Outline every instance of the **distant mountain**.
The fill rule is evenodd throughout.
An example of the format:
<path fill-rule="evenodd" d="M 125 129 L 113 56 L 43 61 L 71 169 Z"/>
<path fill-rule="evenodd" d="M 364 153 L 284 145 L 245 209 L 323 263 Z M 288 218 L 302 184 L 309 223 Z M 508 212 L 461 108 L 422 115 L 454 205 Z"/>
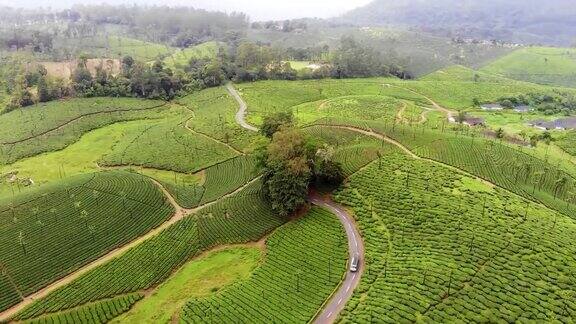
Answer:
<path fill-rule="evenodd" d="M 404 26 L 415 29 L 453 37 L 474 38 L 487 40 L 494 39 L 517 43 L 569 46 L 576 44 L 576 3 L 572 0 L 376 0 L 366 6 L 354 10 L 339 18 L 340 21 L 363 26 L 374 25 L 385 25 Z"/>

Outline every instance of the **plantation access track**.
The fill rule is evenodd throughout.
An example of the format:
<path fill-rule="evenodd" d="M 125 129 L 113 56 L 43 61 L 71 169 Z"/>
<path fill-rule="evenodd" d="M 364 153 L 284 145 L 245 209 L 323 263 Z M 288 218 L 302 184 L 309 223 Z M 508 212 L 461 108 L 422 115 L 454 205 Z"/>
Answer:
<path fill-rule="evenodd" d="M 388 143 L 396 146 L 408 155 L 413 158 L 419 160 L 427 161 L 453 170 L 462 173 L 479 181 L 487 185 L 492 188 L 499 187 L 495 184 L 487 180 L 474 175 L 456 167 L 431 159 L 421 157 L 412 152 L 411 150 L 399 142 L 384 135 L 370 130 L 370 131 L 360 128 L 349 126 L 344 126 L 325 124 L 316 124 L 317 126 L 321 126 L 331 128 L 343 129 L 352 131 L 357 132 L 364 135 L 373 137 L 384 141 Z"/>
<path fill-rule="evenodd" d="M 443 107 L 429 97 L 418 92 L 412 89 L 396 85 L 388 84 L 383 84 L 383 86 L 390 87 L 394 87 L 405 90 L 422 97 L 428 101 L 430 102 L 430 103 L 434 108 L 434 109 L 443 113 L 449 118 L 454 116 L 455 112 Z"/>
<path fill-rule="evenodd" d="M 245 117 L 247 113 L 247 105 L 240 95 L 231 83 L 228 83 L 226 86 L 228 91 L 233 98 L 237 101 L 239 105 L 239 109 L 235 117 L 238 124 L 245 129 L 255 132 L 259 132 L 258 128 L 257 128 L 249 124 L 245 121 Z"/>

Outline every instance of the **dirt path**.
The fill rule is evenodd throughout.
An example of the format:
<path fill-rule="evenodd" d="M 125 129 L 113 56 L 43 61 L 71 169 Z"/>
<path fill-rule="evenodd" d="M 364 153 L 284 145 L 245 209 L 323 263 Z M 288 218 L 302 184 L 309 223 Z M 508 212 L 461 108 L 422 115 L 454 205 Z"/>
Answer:
<path fill-rule="evenodd" d="M 395 117 L 396 121 L 396 123 L 400 123 L 405 122 L 404 113 L 407 107 L 407 103 L 406 102 L 402 102 L 402 106 L 398 111 Z"/>
<path fill-rule="evenodd" d="M 83 118 L 97 115 L 102 114 L 106 114 L 118 112 L 133 112 L 150 110 L 163 107 L 167 105 L 167 102 L 162 104 L 151 107 L 139 109 L 120 109 L 107 111 L 95 112 L 79 116 L 68 121 L 67 122 L 56 127 L 45 131 L 41 133 L 22 139 L 16 141 L 8 142 L 4 142 L 0 143 L 2 145 L 12 145 L 20 143 L 37 138 L 44 135 L 60 130 L 74 122 L 79 120 Z"/>
<path fill-rule="evenodd" d="M 239 105 L 239 109 L 235 117 L 237 123 L 243 128 L 258 133 L 259 129 L 249 124 L 245 121 L 245 117 L 247 113 L 247 105 L 240 95 L 231 83 L 227 83 L 226 87 L 231 96 L 237 101 Z"/>
<path fill-rule="evenodd" d="M 195 117 L 191 117 L 185 122 L 184 127 L 188 130 L 193 133 L 204 137 L 220 144 L 225 146 L 236 153 L 240 155 L 246 155 L 242 152 L 227 143 L 226 143 L 208 135 L 201 132 L 199 132 L 193 129 L 189 126 L 189 122 Z"/>
<path fill-rule="evenodd" d="M 320 126 L 343 129 L 352 131 L 376 138 L 384 141 L 396 146 L 412 158 L 425 161 L 446 167 L 450 169 L 466 175 L 479 181 L 487 185 L 492 188 L 497 187 L 497 185 L 489 181 L 472 174 L 468 172 L 458 168 L 433 159 L 425 158 L 419 156 L 414 153 L 408 148 L 395 140 L 388 137 L 379 133 L 373 131 L 369 131 L 359 128 L 348 126 L 338 126 L 323 124 L 318 126 Z"/>
<path fill-rule="evenodd" d="M 427 122 L 428 120 L 427 115 L 431 112 L 435 110 L 425 107 L 420 107 L 424 110 L 420 116 L 420 120 L 418 124 L 423 124 Z"/>
<path fill-rule="evenodd" d="M 347 270 L 345 278 L 342 282 L 337 290 L 326 303 L 322 309 L 317 315 L 314 321 L 315 324 L 320 324 L 333 323 L 344 308 L 346 304 L 353 294 L 356 287 L 360 284 L 360 280 L 364 269 L 365 251 L 364 244 L 360 232 L 357 227 L 353 216 L 349 214 L 345 208 L 329 199 L 325 199 L 316 195 L 312 195 L 308 200 L 313 204 L 327 209 L 337 216 L 344 228 L 348 239 L 349 255 L 349 260 L 355 257 L 360 259 L 359 267 L 357 272 L 351 272 Z"/>
<path fill-rule="evenodd" d="M 142 236 L 121 247 L 115 249 L 102 256 L 96 260 L 83 266 L 77 270 L 50 284 L 25 298 L 18 304 L 0 313 L 0 322 L 8 321 L 13 316 L 37 300 L 45 297 L 54 291 L 69 284 L 83 275 L 96 268 L 120 256 L 129 250 L 158 235 L 163 231 L 187 216 L 213 205 L 221 200 L 234 195 L 241 191 L 259 179 L 261 177 L 257 177 L 231 193 L 227 194 L 216 200 L 192 209 L 186 209 L 179 206 L 175 200 L 170 194 L 158 181 L 152 180 L 161 190 L 170 204 L 175 208 L 175 212 L 171 218 Z"/>
<path fill-rule="evenodd" d="M 394 87 L 405 90 L 422 97 L 431 103 L 435 110 L 439 111 L 443 113 L 448 117 L 446 118 L 450 118 L 456 115 L 457 113 L 448 109 L 443 107 L 429 97 L 411 89 L 396 85 L 390 84 L 384 84 L 384 86 L 390 87 Z"/>

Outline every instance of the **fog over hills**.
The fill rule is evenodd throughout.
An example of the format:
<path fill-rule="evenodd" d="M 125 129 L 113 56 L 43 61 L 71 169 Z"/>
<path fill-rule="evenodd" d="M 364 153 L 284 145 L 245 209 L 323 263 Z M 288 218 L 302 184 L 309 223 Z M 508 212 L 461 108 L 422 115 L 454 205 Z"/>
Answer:
<path fill-rule="evenodd" d="M 263 0 L 166 0 L 99 0 L 95 1 L 83 0 L 22 0 L 18 1 L 8 0 L 0 0 L 0 6 L 21 7 L 29 8 L 48 7 L 56 9 L 65 9 L 77 4 L 97 5 L 100 4 L 110 4 L 117 5 L 121 4 L 128 5 L 136 4 L 141 5 L 154 5 L 187 6 L 204 9 L 229 12 L 234 11 L 243 12 L 247 14 L 254 20 L 287 19 L 310 17 L 328 18 L 334 16 L 341 15 L 347 11 L 369 3 L 371 0 L 293 0 L 284 2 Z"/>
<path fill-rule="evenodd" d="M 573 0 L 550 0 L 546 1 L 536 0 L 415 0 L 376 0 L 366 6 L 349 12 L 342 17 L 342 21 L 363 25 L 401 25 L 451 36 L 473 37 L 485 39 L 493 38 L 522 43 L 539 43 L 557 45 L 573 45 L 576 41 L 576 6 Z"/>

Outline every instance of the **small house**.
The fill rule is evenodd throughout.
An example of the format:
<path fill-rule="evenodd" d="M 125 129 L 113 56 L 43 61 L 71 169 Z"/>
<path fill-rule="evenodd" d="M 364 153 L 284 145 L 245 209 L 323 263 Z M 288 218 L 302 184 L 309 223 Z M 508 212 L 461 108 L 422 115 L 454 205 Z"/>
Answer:
<path fill-rule="evenodd" d="M 475 117 L 466 117 L 463 122 L 463 124 L 470 126 L 481 126 L 485 124 L 485 120 L 483 118 Z"/>
<path fill-rule="evenodd" d="M 570 118 L 565 118 L 554 121 L 554 129 L 559 130 L 571 130 L 576 129 L 576 120 L 575 116 Z"/>
<path fill-rule="evenodd" d="M 514 111 L 520 113 L 527 113 L 531 111 L 532 110 L 530 106 L 526 105 L 520 105 L 515 107 L 514 106 Z"/>
<path fill-rule="evenodd" d="M 536 119 L 538 120 L 535 120 L 528 122 L 528 125 L 541 130 L 550 130 L 550 129 L 554 128 L 554 126 L 553 122 L 549 122 L 545 120 L 541 119 Z"/>
<path fill-rule="evenodd" d="M 541 130 L 572 130 L 576 129 L 576 117 L 572 117 L 568 118 L 558 119 L 554 121 L 536 120 L 527 123 L 531 126 Z"/>
<path fill-rule="evenodd" d="M 489 111 L 500 111 L 504 109 L 500 104 L 483 104 L 480 106 L 482 110 Z"/>

